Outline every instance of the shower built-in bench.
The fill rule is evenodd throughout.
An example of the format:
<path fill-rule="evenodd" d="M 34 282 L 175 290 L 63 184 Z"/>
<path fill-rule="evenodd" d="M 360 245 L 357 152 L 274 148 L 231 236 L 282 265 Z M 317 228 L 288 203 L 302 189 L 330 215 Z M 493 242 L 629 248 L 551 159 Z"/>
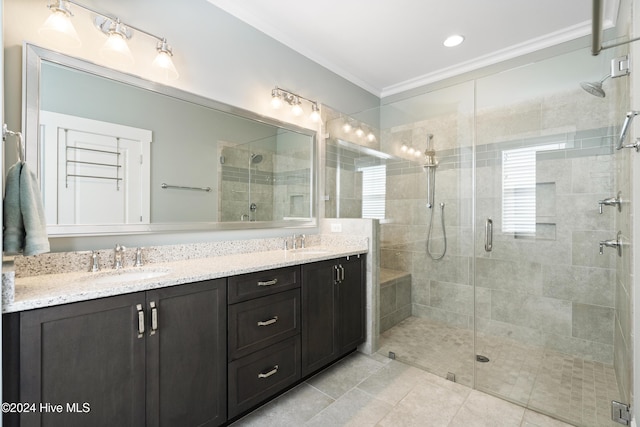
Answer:
<path fill-rule="evenodd" d="M 382 268 L 380 270 L 380 333 L 386 331 L 411 315 L 411 274 L 407 272 Z"/>

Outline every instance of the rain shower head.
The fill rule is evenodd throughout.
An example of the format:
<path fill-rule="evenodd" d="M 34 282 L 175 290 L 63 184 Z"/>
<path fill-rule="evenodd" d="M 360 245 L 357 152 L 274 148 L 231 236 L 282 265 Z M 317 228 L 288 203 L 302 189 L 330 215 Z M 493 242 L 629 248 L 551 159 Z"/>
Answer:
<path fill-rule="evenodd" d="M 250 156 L 250 162 L 253 164 L 258 164 L 262 162 L 263 158 L 263 156 L 259 154 L 252 153 Z"/>
<path fill-rule="evenodd" d="M 582 89 L 591 94 L 598 97 L 604 98 L 606 95 L 602 87 L 602 81 L 597 81 L 599 82 L 581 82 L 580 85 Z"/>
<path fill-rule="evenodd" d="M 602 87 L 603 82 L 609 78 L 613 75 L 607 75 L 599 81 L 595 82 L 581 82 L 580 85 L 582 89 L 591 94 L 598 97 L 605 98 L 606 94 Z"/>

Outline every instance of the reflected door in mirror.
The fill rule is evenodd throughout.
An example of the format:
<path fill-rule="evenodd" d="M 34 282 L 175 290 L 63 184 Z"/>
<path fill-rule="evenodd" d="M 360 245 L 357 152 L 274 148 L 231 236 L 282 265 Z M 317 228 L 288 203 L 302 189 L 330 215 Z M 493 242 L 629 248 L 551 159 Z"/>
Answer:
<path fill-rule="evenodd" d="M 149 223 L 149 203 L 148 198 L 150 181 L 149 158 L 152 131 L 45 111 L 41 111 L 41 148 L 44 153 L 44 183 L 43 200 L 48 224 L 80 225 L 95 224 L 132 224 Z"/>

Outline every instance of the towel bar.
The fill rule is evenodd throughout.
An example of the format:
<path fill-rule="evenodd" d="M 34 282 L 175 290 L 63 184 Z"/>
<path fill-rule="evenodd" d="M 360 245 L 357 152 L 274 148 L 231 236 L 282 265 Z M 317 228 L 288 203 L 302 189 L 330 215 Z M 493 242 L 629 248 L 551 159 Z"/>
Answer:
<path fill-rule="evenodd" d="M 162 182 L 161 187 L 164 189 L 170 188 L 177 189 L 181 189 L 194 190 L 201 191 L 210 192 L 212 191 L 211 187 L 194 187 L 186 186 L 170 185 Z"/>

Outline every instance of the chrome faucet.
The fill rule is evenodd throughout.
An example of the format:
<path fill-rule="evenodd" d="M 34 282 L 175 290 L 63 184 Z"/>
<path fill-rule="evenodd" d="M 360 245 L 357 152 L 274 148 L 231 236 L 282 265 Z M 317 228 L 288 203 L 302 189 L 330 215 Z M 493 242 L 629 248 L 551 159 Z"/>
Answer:
<path fill-rule="evenodd" d="M 293 234 L 292 241 L 292 249 L 295 250 L 297 249 L 297 235 L 295 234 Z"/>
<path fill-rule="evenodd" d="M 120 269 L 124 267 L 124 255 L 126 248 L 120 244 L 116 244 L 114 252 L 114 266 L 113 264 L 114 269 Z"/>
<path fill-rule="evenodd" d="M 612 206 L 617 206 L 619 213 L 621 210 L 621 192 L 618 192 L 617 196 L 615 197 L 611 197 L 598 201 L 599 207 L 599 213 L 602 214 L 603 212 L 603 205 Z"/>
<path fill-rule="evenodd" d="M 599 243 L 599 253 L 601 256 L 604 252 L 604 246 L 614 248 L 618 249 L 617 250 L 618 256 L 622 256 L 622 251 L 621 232 L 619 231 L 617 235 L 615 240 L 613 239 L 601 241 Z"/>
<path fill-rule="evenodd" d="M 91 257 L 90 272 L 96 272 L 100 270 L 99 264 L 98 255 L 97 251 L 92 251 Z"/>
<path fill-rule="evenodd" d="M 303 249 L 305 248 L 306 242 L 306 236 L 307 235 L 304 234 L 300 235 L 300 248 Z"/>

